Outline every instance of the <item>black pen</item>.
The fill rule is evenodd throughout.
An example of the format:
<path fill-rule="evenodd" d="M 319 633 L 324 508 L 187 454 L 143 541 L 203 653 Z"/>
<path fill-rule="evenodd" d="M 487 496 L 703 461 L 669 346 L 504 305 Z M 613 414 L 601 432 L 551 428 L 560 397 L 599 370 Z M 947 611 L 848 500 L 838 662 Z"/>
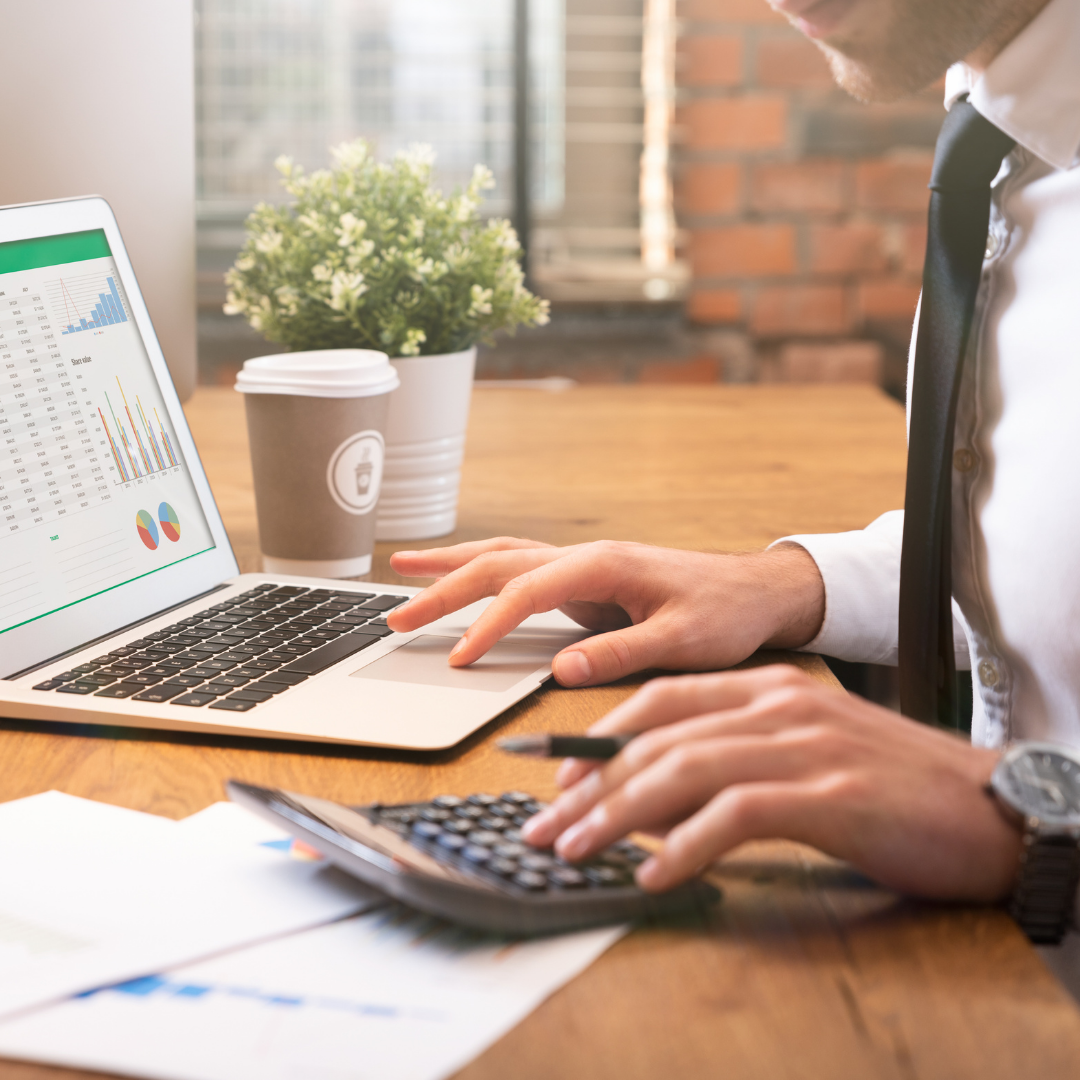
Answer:
<path fill-rule="evenodd" d="M 614 757 L 635 735 L 621 735 L 610 737 L 597 737 L 550 735 L 524 735 L 500 739 L 496 745 L 505 752 L 527 756 L 545 758 L 558 758 L 609 759 Z"/>

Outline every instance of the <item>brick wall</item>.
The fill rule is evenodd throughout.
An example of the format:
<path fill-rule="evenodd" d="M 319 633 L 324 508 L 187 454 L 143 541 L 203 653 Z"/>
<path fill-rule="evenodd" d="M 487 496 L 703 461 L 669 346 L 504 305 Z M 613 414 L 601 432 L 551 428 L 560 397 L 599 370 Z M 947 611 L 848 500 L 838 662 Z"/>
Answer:
<path fill-rule="evenodd" d="M 676 206 L 694 276 L 687 314 L 703 330 L 702 341 L 730 342 L 734 334 L 748 337 L 753 361 L 727 377 L 795 380 L 869 378 L 902 387 L 906 344 L 919 291 L 932 149 L 943 114 L 940 85 L 908 103 L 862 106 L 835 87 L 822 54 L 762 0 L 681 0 L 678 80 Z"/>

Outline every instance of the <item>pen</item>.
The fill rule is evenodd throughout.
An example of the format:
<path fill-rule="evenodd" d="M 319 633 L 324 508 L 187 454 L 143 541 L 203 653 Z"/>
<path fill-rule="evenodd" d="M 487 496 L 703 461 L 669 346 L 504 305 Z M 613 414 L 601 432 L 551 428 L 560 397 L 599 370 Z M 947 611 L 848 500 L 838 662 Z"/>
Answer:
<path fill-rule="evenodd" d="M 496 745 L 505 752 L 534 757 L 549 758 L 571 757 L 589 759 L 609 759 L 614 757 L 635 735 L 622 735 L 611 737 L 564 736 L 558 735 L 525 735 L 516 737 L 502 738 Z"/>

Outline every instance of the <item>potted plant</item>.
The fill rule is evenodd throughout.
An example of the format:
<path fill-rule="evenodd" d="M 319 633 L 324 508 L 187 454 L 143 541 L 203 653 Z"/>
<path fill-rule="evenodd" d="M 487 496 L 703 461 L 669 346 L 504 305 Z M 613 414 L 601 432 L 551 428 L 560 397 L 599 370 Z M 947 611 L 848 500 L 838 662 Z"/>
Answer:
<path fill-rule="evenodd" d="M 265 338 L 294 350 L 372 348 L 387 352 L 402 381 L 390 400 L 384 477 L 376 530 L 378 540 L 414 540 L 444 535 L 455 528 L 458 491 L 477 342 L 490 343 L 496 331 L 547 323 L 548 304 L 524 288 L 517 236 L 507 220 L 481 220 L 478 211 L 483 192 L 494 185 L 489 169 L 478 164 L 467 187 L 446 197 L 432 183 L 433 153 L 418 146 L 386 163 L 376 162 L 362 139 L 332 149 L 333 167 L 307 174 L 287 157 L 276 162 L 291 203 L 257 206 L 246 221 L 247 239 L 226 279 L 228 291 L 225 313 L 243 315 Z"/>

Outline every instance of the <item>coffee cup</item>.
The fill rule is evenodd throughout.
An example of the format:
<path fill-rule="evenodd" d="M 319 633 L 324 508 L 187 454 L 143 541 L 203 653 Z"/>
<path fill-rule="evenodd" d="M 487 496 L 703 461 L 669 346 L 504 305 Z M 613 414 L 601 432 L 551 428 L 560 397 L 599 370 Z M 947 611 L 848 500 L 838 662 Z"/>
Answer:
<path fill-rule="evenodd" d="M 398 377 L 386 354 L 371 350 L 343 349 L 279 354 L 247 360 L 237 377 L 236 389 L 244 394 L 264 572 L 340 578 L 361 576 L 370 572 L 385 448 L 384 438 L 390 394 L 399 384 Z"/>

